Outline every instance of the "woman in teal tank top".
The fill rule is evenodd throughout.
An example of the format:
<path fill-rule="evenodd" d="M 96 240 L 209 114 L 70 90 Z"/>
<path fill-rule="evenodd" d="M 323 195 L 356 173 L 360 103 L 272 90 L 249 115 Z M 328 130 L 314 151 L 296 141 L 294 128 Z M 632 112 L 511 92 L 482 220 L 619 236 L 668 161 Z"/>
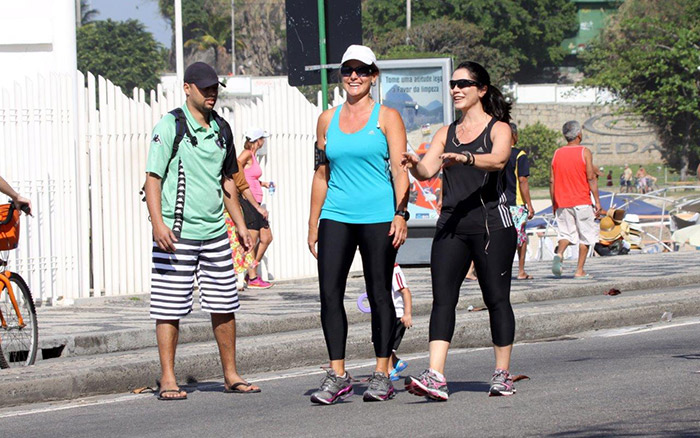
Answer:
<path fill-rule="evenodd" d="M 343 302 L 347 277 L 355 252 L 359 248 L 362 259 L 368 297 L 372 311 L 372 336 L 377 364 L 363 397 L 364 401 L 387 400 L 395 397 L 394 389 L 388 377 L 396 319 L 391 292 L 391 278 L 397 250 L 406 239 L 408 214 L 406 210 L 409 184 L 407 173 L 401 167 L 402 154 L 406 151 L 406 134 L 404 124 L 398 112 L 373 101 L 369 93 L 379 74 L 374 53 L 365 46 L 352 45 L 345 52 L 340 70 L 347 100 L 343 105 L 324 111 L 319 118 L 317 126 L 317 163 L 312 186 L 308 241 L 309 249 L 318 260 L 322 324 L 331 366 L 319 390 L 311 395 L 312 403 L 331 404 L 352 394 L 352 380 L 345 370 L 345 347 L 348 327 Z"/>

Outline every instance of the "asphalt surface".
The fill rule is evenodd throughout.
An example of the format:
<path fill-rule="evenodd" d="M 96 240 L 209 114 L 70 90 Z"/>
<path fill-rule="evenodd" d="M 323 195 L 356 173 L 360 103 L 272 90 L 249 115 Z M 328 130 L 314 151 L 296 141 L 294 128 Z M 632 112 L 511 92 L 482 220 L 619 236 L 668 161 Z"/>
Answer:
<path fill-rule="evenodd" d="M 514 374 L 527 374 L 531 379 L 516 383 L 517 395 L 510 397 L 488 397 L 486 392 L 493 365 L 491 348 L 453 350 L 450 354 L 446 371 L 452 396 L 447 403 L 433 402 L 408 394 L 397 381 L 398 396 L 392 401 L 366 404 L 360 397 L 365 385 L 359 382 L 355 388 L 356 395 L 336 406 L 315 406 L 309 402 L 308 395 L 317 388 L 322 376 L 318 368 L 296 369 L 248 377 L 264 389 L 260 394 L 223 394 L 220 378 L 188 385 L 189 400 L 177 402 L 159 402 L 152 394 L 103 396 L 72 401 L 19 406 L 0 410 L 0 436 L 63 437 L 261 436 L 267 437 L 326 436 L 542 436 L 565 437 L 644 436 L 700 436 L 700 397 L 698 393 L 700 374 L 699 318 L 687 318 L 641 326 L 598 331 L 566 336 L 566 340 L 516 344 L 511 369 Z M 350 373 L 357 379 L 366 378 L 373 368 L 368 361 L 349 363 Z M 405 356 L 410 362 L 406 373 L 417 373 L 427 366 L 426 354 Z"/>

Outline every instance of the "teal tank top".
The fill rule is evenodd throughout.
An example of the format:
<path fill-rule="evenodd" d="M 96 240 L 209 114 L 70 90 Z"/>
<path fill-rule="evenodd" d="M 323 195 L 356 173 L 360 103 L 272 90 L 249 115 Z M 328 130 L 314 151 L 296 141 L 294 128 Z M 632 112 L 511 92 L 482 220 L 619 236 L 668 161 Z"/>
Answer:
<path fill-rule="evenodd" d="M 325 152 L 329 161 L 330 177 L 325 201 L 323 205 L 320 218 L 347 223 L 366 224 L 392 222 L 395 211 L 395 201 L 391 175 L 387 140 L 378 123 L 380 104 L 375 104 L 367 124 L 358 132 L 351 134 L 343 133 L 339 127 L 339 116 L 343 106 L 337 107 L 327 132 Z"/>

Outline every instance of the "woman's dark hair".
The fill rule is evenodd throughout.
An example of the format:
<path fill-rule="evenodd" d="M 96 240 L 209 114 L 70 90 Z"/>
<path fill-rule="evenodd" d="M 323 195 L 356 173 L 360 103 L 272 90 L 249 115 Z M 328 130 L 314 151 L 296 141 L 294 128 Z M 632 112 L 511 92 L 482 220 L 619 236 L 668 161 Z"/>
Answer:
<path fill-rule="evenodd" d="M 470 72 L 472 78 L 482 86 L 488 87 L 485 95 L 480 99 L 485 112 L 500 121 L 509 123 L 511 119 L 510 114 L 511 104 L 506 101 L 499 89 L 491 85 L 490 75 L 484 67 L 478 63 L 471 61 L 467 61 L 459 64 L 456 70 L 465 69 Z"/>

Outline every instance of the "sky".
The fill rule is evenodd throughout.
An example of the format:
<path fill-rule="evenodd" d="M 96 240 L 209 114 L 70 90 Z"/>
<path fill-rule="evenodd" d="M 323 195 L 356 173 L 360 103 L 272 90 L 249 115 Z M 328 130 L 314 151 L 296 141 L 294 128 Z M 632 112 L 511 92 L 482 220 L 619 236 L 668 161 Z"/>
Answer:
<path fill-rule="evenodd" d="M 105 20 L 109 18 L 116 21 L 121 21 L 133 18 L 138 20 L 145 24 L 147 30 L 153 34 L 156 40 L 163 44 L 165 47 L 170 48 L 172 31 L 168 23 L 159 13 L 157 0 L 89 0 L 92 9 L 99 10 L 99 15 L 95 18 L 98 20 Z"/>

